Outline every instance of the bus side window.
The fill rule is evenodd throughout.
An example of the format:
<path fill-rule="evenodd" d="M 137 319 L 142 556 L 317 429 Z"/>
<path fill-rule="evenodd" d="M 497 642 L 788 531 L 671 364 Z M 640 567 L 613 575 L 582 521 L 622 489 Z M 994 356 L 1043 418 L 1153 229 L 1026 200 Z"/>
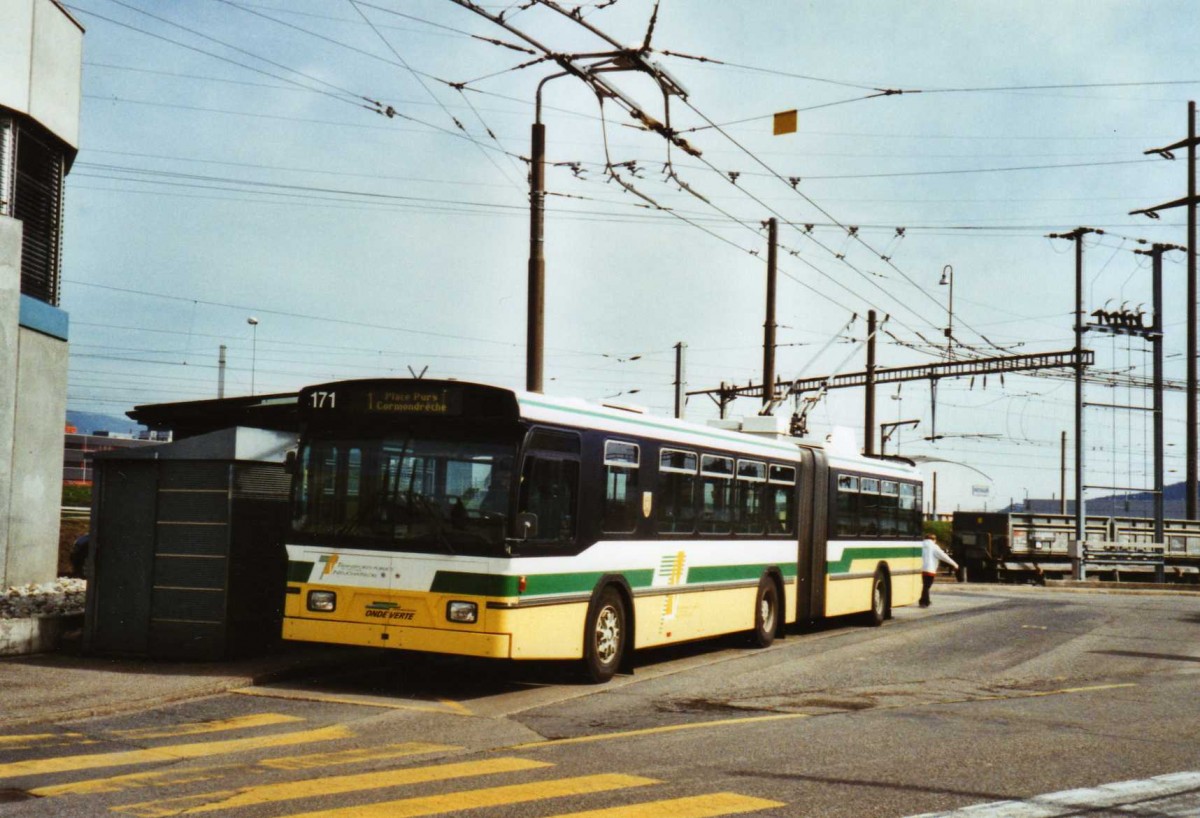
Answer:
<path fill-rule="evenodd" d="M 770 464 L 769 469 L 769 481 L 767 493 L 768 534 L 780 534 L 791 535 L 795 533 L 796 518 L 795 509 L 795 491 L 796 471 L 795 467 Z"/>
<path fill-rule="evenodd" d="M 859 534 L 859 477 L 850 475 L 837 475 L 836 508 L 836 533 L 838 537 L 855 536 Z"/>
<path fill-rule="evenodd" d="M 531 542 L 552 543 L 567 543 L 574 540 L 576 527 L 575 511 L 578 493 L 579 463 L 573 460 L 542 458 L 535 455 L 526 457 L 522 474 L 518 510 L 522 513 L 533 513 L 537 519 L 537 528 L 529 538 Z"/>
<path fill-rule="evenodd" d="M 638 489 L 639 479 L 640 447 L 635 444 L 608 439 L 605 443 L 604 454 L 605 493 L 603 509 L 602 531 L 606 533 L 632 533 L 637 530 L 641 509 L 641 496 Z"/>
<path fill-rule="evenodd" d="M 737 478 L 736 482 L 737 506 L 736 532 L 740 534 L 753 534 L 760 535 L 764 533 L 764 491 L 767 478 L 766 463 L 757 461 L 737 460 Z"/>
<path fill-rule="evenodd" d="M 698 457 L 696 453 L 664 448 L 660 452 L 659 470 L 654 500 L 657 528 L 660 533 L 692 533 L 695 528 L 695 500 L 698 465 Z"/>
<path fill-rule="evenodd" d="M 859 533 L 864 536 L 879 536 L 880 482 L 877 478 L 861 477 L 860 482 L 859 511 Z"/>
<path fill-rule="evenodd" d="M 728 534 L 732 532 L 733 515 L 734 458 L 706 454 L 701 457 L 701 502 L 700 529 L 701 533 Z"/>

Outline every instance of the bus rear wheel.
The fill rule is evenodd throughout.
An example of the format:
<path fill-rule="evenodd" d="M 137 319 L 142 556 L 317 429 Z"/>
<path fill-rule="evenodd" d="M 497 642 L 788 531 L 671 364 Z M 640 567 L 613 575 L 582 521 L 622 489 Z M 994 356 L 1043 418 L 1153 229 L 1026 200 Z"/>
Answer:
<path fill-rule="evenodd" d="M 626 644 L 626 615 L 624 603 L 620 595 L 612 586 L 605 588 L 589 610 L 584 637 L 584 668 L 586 676 L 592 683 L 604 683 L 611 679 L 621 664 Z"/>
<path fill-rule="evenodd" d="M 877 569 L 872 579 L 870 607 L 863 617 L 863 624 L 872 627 L 880 627 L 889 615 L 890 609 L 889 599 L 890 589 L 886 574 L 882 569 Z"/>
<path fill-rule="evenodd" d="M 770 646 L 774 641 L 778 622 L 779 602 L 777 586 L 770 576 L 764 576 L 760 580 L 756 597 L 755 609 L 754 628 L 752 635 L 753 644 L 758 647 L 763 648 Z"/>

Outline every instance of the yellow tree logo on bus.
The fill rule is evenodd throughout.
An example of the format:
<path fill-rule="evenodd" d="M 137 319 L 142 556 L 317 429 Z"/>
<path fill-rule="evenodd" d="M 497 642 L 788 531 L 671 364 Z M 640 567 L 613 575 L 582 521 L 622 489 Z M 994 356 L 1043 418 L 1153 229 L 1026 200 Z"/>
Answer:
<path fill-rule="evenodd" d="M 665 586 L 674 587 L 686 584 L 687 578 L 686 552 L 680 551 L 672 555 L 664 556 L 657 567 L 653 583 L 657 587 Z M 677 595 L 673 594 L 664 598 L 662 614 L 660 622 L 660 630 L 665 629 L 666 623 L 674 619 L 677 613 Z"/>

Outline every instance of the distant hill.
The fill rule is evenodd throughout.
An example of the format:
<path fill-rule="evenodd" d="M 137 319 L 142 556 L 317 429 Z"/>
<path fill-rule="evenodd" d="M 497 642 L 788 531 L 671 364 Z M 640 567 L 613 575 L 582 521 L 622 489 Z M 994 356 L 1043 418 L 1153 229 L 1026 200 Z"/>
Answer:
<path fill-rule="evenodd" d="M 1153 517 L 1153 494 L 1146 492 L 1126 494 L 1087 499 L 1086 512 L 1089 516 L 1116 516 Z M 1164 486 L 1164 517 L 1168 519 L 1185 519 L 1186 502 L 1186 488 L 1183 481 Z M 1027 510 L 1039 513 L 1059 513 L 1061 503 L 1056 499 L 1029 498 Z M 1019 501 L 1001 511 L 1017 511 L 1026 510 Z M 1067 513 L 1074 514 L 1075 505 L 1073 500 L 1069 500 Z"/>
<path fill-rule="evenodd" d="M 104 431 L 122 433 L 135 433 L 146 428 L 126 417 L 107 415 L 98 413 L 68 410 L 66 414 L 66 424 L 75 427 L 80 434 L 90 434 L 97 431 Z"/>

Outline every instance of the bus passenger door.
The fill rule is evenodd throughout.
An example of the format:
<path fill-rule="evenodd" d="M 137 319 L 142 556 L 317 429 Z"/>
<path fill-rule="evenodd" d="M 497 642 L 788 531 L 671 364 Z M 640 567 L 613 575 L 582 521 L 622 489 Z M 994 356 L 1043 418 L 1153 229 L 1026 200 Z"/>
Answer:
<path fill-rule="evenodd" d="M 828 522 L 828 468 L 823 450 L 800 449 L 802 459 L 797 489 L 799 493 L 799 517 L 797 567 L 797 622 L 801 624 L 812 622 L 823 615 L 824 607 Z"/>

